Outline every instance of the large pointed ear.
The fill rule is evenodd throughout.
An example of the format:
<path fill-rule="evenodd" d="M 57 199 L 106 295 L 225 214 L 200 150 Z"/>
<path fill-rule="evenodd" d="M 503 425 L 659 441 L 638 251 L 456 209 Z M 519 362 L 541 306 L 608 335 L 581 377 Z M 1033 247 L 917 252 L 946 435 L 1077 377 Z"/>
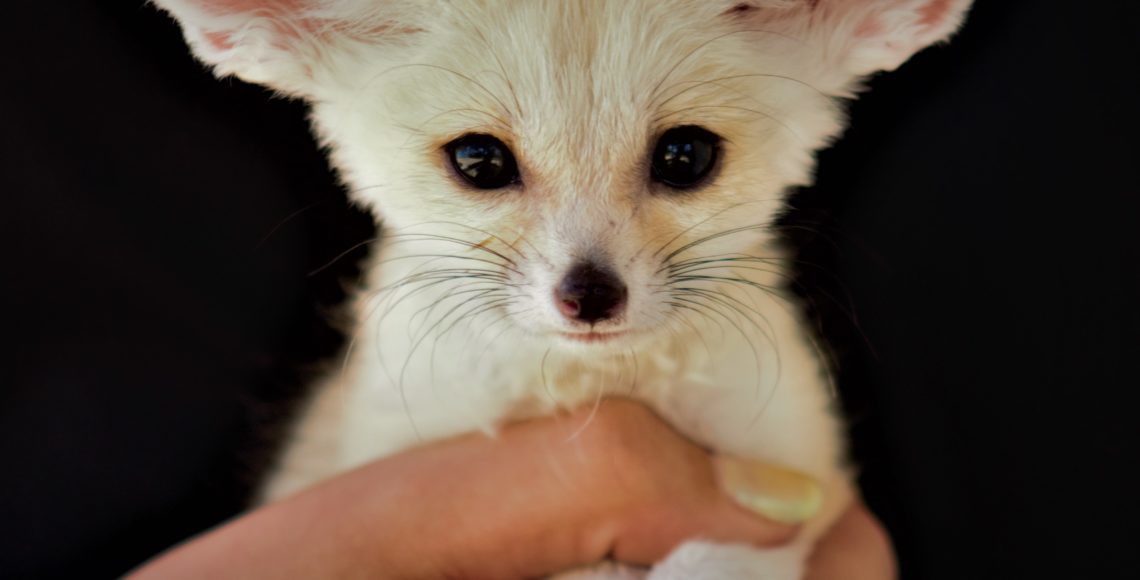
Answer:
<path fill-rule="evenodd" d="M 764 25 L 778 28 L 821 49 L 828 66 L 837 67 L 847 74 L 858 77 L 881 71 L 895 69 L 917 52 L 932 44 L 947 40 L 961 25 L 972 0 L 754 0 L 738 4 L 735 11 L 753 13 L 748 17 L 761 19 Z"/>
<path fill-rule="evenodd" d="M 180 23 L 185 37 L 197 57 L 212 68 L 218 76 L 232 75 L 254 83 L 262 84 L 294 96 L 312 96 L 318 76 L 336 68 L 338 59 L 349 58 L 363 46 L 400 42 L 422 30 L 414 24 L 414 3 L 400 0 L 151 0 Z"/>

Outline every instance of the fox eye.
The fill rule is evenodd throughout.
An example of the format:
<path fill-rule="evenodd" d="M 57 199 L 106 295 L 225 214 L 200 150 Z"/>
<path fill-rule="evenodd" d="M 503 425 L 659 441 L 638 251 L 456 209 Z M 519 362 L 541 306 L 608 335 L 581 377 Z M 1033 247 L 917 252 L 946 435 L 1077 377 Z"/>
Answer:
<path fill-rule="evenodd" d="M 718 156 L 720 138 L 715 134 L 699 126 L 687 125 L 669 129 L 658 140 L 651 159 L 651 171 L 653 179 L 675 189 L 689 189 L 698 186 L 714 167 Z"/>
<path fill-rule="evenodd" d="M 461 177 L 473 186 L 480 189 L 498 189 L 519 182 L 519 173 L 516 161 L 509 148 L 500 140 L 487 134 L 468 134 L 450 142 L 445 148 L 454 168 Z"/>

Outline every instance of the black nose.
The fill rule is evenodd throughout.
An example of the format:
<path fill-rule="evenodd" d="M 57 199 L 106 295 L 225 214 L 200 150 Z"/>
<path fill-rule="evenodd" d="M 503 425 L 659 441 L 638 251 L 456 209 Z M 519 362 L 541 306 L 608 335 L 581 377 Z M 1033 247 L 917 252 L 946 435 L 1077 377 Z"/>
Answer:
<path fill-rule="evenodd" d="M 556 290 L 555 295 L 560 310 L 567 318 L 592 324 L 604 320 L 612 318 L 620 313 L 626 302 L 627 290 L 625 286 L 617 276 L 609 270 L 590 263 L 580 263 L 572 268 L 563 279 Z"/>

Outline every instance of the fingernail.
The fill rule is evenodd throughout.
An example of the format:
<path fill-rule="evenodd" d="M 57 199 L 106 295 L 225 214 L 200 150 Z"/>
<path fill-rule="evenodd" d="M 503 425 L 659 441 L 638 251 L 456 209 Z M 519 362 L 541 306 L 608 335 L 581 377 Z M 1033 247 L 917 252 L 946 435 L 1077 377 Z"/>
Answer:
<path fill-rule="evenodd" d="M 716 455 L 713 461 L 722 489 L 739 504 L 774 521 L 791 524 L 802 523 L 817 513 L 822 503 L 823 497 L 821 486 L 812 478 L 798 471 L 752 461 Z"/>

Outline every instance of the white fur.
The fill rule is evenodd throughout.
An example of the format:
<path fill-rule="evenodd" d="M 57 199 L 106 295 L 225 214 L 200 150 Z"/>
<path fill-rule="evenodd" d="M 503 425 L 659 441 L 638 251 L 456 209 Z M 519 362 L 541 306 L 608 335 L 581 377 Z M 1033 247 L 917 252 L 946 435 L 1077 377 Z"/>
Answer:
<path fill-rule="evenodd" d="M 809 183 L 815 152 L 839 135 L 843 119 L 835 98 L 853 96 L 863 75 L 896 67 L 917 50 L 949 36 L 961 21 L 969 0 L 595 0 L 453 0 L 161 0 L 156 2 L 178 18 L 198 56 L 222 74 L 233 74 L 309 100 L 317 132 L 356 200 L 373 209 L 385 228 L 354 306 L 359 322 L 343 367 L 323 382 L 266 491 L 269 498 L 285 495 L 341 470 L 434 439 L 477 429 L 491 434 L 504 420 L 545 413 L 619 394 L 643 400 L 689 437 L 720 452 L 774 462 L 811 474 L 825 485 L 825 506 L 791 547 L 771 551 L 690 541 L 652 571 L 649 578 L 800 578 L 807 548 L 846 506 L 852 494 L 841 432 L 823 363 L 784 293 L 783 251 L 769 228 L 789 187 Z M 628 332 L 603 345 L 581 345 L 558 334 L 581 329 L 561 316 L 550 296 L 559 278 L 581 257 L 602 261 L 616 269 L 629 288 L 628 309 L 620 318 L 599 323 L 597 330 Z M 699 191 L 677 196 L 647 179 L 646 159 L 657 134 L 678 125 L 702 125 L 725 139 L 721 163 L 715 178 Z M 472 131 L 493 134 L 511 146 L 520 163 L 523 186 L 499 191 L 474 191 L 461 185 L 446 164 L 441 145 Z M 662 268 L 688 258 L 746 256 L 750 261 L 711 263 L 693 274 L 719 277 L 670 282 Z M 637 577 L 631 569 L 594 570 L 592 577 Z M 694 288 L 679 298 L 661 290 L 678 286 Z"/>

